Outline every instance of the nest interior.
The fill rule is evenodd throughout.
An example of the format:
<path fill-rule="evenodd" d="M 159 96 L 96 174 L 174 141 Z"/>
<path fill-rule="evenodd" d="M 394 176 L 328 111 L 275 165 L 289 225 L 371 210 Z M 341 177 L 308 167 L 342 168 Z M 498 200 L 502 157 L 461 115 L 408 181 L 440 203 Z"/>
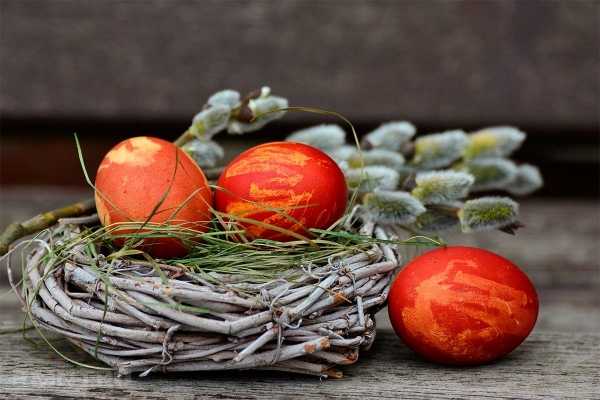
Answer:
<path fill-rule="evenodd" d="M 23 304 L 37 327 L 57 333 L 97 359 L 107 364 L 122 376 L 138 373 L 143 376 L 153 372 L 253 369 L 277 370 L 328 377 L 342 377 L 336 366 L 356 363 L 360 351 L 369 349 L 376 336 L 375 313 L 384 306 L 392 279 L 408 252 L 415 252 L 416 247 L 393 245 L 383 241 L 400 237 L 401 233 L 395 226 L 378 225 L 371 221 L 363 221 L 358 232 L 380 240 L 362 251 L 331 257 L 324 263 L 307 267 L 293 266 L 266 283 L 247 283 L 242 276 L 220 274 L 216 284 L 184 268 L 171 265 L 149 265 L 127 257 L 109 260 L 101 254 L 91 256 L 76 246 L 63 257 L 48 257 L 52 244 L 79 233 L 81 223 L 89 223 L 93 217 L 66 219 L 36 238 L 26 263 L 21 291 Z"/>

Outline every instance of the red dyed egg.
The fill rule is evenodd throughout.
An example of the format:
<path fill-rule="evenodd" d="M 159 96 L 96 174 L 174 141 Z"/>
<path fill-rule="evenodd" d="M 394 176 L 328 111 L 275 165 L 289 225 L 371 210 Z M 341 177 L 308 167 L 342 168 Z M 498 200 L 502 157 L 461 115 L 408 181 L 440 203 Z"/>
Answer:
<path fill-rule="evenodd" d="M 307 236 L 309 228 L 327 228 L 343 215 L 347 204 L 347 188 L 343 173 L 334 161 L 322 151 L 304 144 L 288 142 L 273 142 L 254 147 L 242 153 L 226 167 L 219 179 L 218 184 L 222 189 L 215 192 L 215 205 L 217 210 L 246 219 L 246 221 L 239 220 L 251 238 L 264 238 L 283 241 L 293 239 L 289 234 L 247 221 L 249 219 Z"/>
<path fill-rule="evenodd" d="M 135 137 L 120 142 L 108 152 L 100 164 L 96 177 L 96 206 L 101 223 L 105 226 L 122 222 L 131 222 L 144 223 L 154 213 L 150 219 L 151 223 L 179 226 L 204 233 L 211 218 L 210 209 L 212 195 L 205 177 L 198 165 L 187 154 L 172 143 L 154 137 Z M 142 249 L 155 257 L 167 258 L 184 256 L 188 251 L 180 239 L 162 238 L 144 238 Z M 120 229 L 118 234 L 135 232 L 135 230 Z M 125 241 L 121 239 L 115 242 L 121 246 Z M 154 210 L 161 201 L 160 207 Z"/>
<path fill-rule="evenodd" d="M 485 363 L 500 358 L 513 350 L 529 335 L 535 324 L 538 313 L 538 299 L 536 291 L 528 277 L 509 260 L 483 249 L 456 246 L 439 248 L 428 252 L 412 260 L 398 275 L 391 288 L 388 309 L 392 324 L 396 332 L 410 348 L 429 360 L 445 364 L 470 365 Z"/>

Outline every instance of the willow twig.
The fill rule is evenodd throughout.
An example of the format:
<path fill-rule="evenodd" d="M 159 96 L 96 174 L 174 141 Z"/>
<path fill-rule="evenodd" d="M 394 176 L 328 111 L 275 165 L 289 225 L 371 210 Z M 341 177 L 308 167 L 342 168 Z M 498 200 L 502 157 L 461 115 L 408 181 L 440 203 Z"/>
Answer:
<path fill-rule="evenodd" d="M 7 253 L 11 244 L 20 239 L 26 236 L 33 234 L 50 227 L 57 223 L 60 218 L 77 217 L 91 212 L 95 207 L 94 199 L 89 199 L 65 206 L 54 210 L 41 213 L 25 221 L 18 223 L 13 223 L 7 226 L 0 236 L 0 256 Z"/>

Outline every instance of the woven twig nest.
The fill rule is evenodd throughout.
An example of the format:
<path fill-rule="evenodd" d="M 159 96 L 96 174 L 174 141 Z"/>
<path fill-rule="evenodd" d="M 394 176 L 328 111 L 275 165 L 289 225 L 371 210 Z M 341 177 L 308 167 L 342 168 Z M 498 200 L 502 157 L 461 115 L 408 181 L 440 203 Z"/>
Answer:
<path fill-rule="evenodd" d="M 71 218 L 60 223 L 36 238 L 27 261 L 23 286 L 24 302 L 35 324 L 39 327 L 62 335 L 75 345 L 113 368 L 121 375 L 136 373 L 246 369 L 277 370 L 321 376 L 339 377 L 342 373 L 335 366 L 356 363 L 360 350 L 369 349 L 376 336 L 375 313 L 384 306 L 393 276 L 401 264 L 401 254 L 417 246 L 395 246 L 384 240 L 400 237 L 394 226 L 379 226 L 369 221 L 362 222 L 359 233 L 377 238 L 363 251 L 331 257 L 321 265 L 303 266 L 294 265 L 269 282 L 249 284 L 241 276 L 220 274 L 218 285 L 184 269 L 169 265 L 149 265 L 131 258 L 108 259 L 102 254 L 91 255 L 82 245 L 74 247 L 63 257 L 46 257 L 52 246 L 80 233 L 80 222 L 90 223 L 90 218 Z"/>

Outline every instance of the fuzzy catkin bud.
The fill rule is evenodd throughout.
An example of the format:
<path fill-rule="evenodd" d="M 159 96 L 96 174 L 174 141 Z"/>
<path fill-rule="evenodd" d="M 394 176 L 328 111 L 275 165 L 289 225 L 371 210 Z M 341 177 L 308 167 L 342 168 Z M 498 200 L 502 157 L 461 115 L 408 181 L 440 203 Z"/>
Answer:
<path fill-rule="evenodd" d="M 218 162 L 224 157 L 224 151 L 220 145 L 211 140 L 194 139 L 194 140 L 188 142 L 181 148 L 192 157 L 200 167 L 207 168 L 211 168 L 217 166 Z"/>
<path fill-rule="evenodd" d="M 231 110 L 228 106 L 222 105 L 215 105 L 200 112 L 194 116 L 192 123 L 188 131 L 197 138 L 209 139 L 217 133 L 225 129 L 226 128 L 231 114 Z"/>
<path fill-rule="evenodd" d="M 376 129 L 364 136 L 363 142 L 367 147 L 382 148 L 393 151 L 399 151 L 402 145 L 410 140 L 415 135 L 416 129 L 414 125 L 406 121 L 400 121 L 396 122 L 390 122 L 382 124 Z"/>
<path fill-rule="evenodd" d="M 427 209 L 427 211 L 419 215 L 416 219 L 414 226 L 418 231 L 426 233 L 434 233 L 447 231 L 455 228 L 459 225 L 459 220 L 455 212 L 452 212 L 434 209 Z"/>
<path fill-rule="evenodd" d="M 473 160 L 464 167 L 467 172 L 474 176 L 475 182 L 470 190 L 474 191 L 480 191 L 501 189 L 505 189 L 515 178 L 517 174 L 517 167 L 512 161 L 500 158 L 485 158 Z"/>
<path fill-rule="evenodd" d="M 461 130 L 452 130 L 445 132 L 423 136 L 419 138 L 415 141 L 415 154 L 413 160 L 414 165 L 422 169 L 429 169 L 442 168 L 447 166 L 461 157 L 468 142 L 466 134 Z"/>
<path fill-rule="evenodd" d="M 240 105 L 241 99 L 240 93 L 236 91 L 227 89 L 215 93 L 208 98 L 207 105 L 212 106 L 226 106 L 232 109 Z"/>
<path fill-rule="evenodd" d="M 403 187 L 409 185 L 411 181 L 413 181 L 416 175 L 417 171 L 414 167 L 406 164 L 395 170 L 398 172 L 399 176 L 399 184 Z"/>
<path fill-rule="evenodd" d="M 268 86 L 262 86 L 260 90 L 260 94 L 259 97 L 263 97 L 263 98 L 271 95 L 272 92 L 270 87 Z"/>
<path fill-rule="evenodd" d="M 322 124 L 294 132 L 287 137 L 285 141 L 297 142 L 307 144 L 325 151 L 331 151 L 344 145 L 346 141 L 346 133 L 341 127 L 335 124 Z"/>
<path fill-rule="evenodd" d="M 266 119 L 269 121 L 283 117 L 286 111 L 275 111 L 288 107 L 288 102 L 285 98 L 277 96 L 269 96 L 265 97 L 260 97 L 256 99 L 251 99 L 248 104 L 249 107 L 252 111 L 255 118 L 260 119 Z"/>
<path fill-rule="evenodd" d="M 376 222 L 392 224 L 410 224 L 414 222 L 418 216 L 426 211 L 425 207 L 409 193 L 400 191 L 381 191 L 377 190 L 372 193 L 368 193 L 364 198 L 363 205 L 366 211 L 374 218 Z"/>
<path fill-rule="evenodd" d="M 464 232 L 483 231 L 501 228 L 515 223 L 518 215 L 518 204 L 511 199 L 506 197 L 484 197 L 466 201 L 462 208 L 458 213 L 463 233 Z"/>
<path fill-rule="evenodd" d="M 249 101 L 248 106 L 252 112 L 252 114 L 255 119 L 249 123 L 233 120 L 229 124 L 227 128 L 229 133 L 238 134 L 255 131 L 263 127 L 270 122 L 285 116 L 285 111 L 280 109 L 288 108 L 288 103 L 287 99 L 277 96 L 269 96 L 256 98 Z"/>
<path fill-rule="evenodd" d="M 382 166 L 369 166 L 362 168 L 345 170 L 346 180 L 349 188 L 363 192 L 371 192 L 377 189 L 386 190 L 393 190 L 398 186 L 399 180 L 399 174 L 395 170 Z"/>
<path fill-rule="evenodd" d="M 347 172 L 351 170 L 351 169 L 348 165 L 347 161 L 343 160 L 342 161 L 334 160 L 342 171 L 343 171 L 346 176 L 346 180 L 348 180 Z"/>
<path fill-rule="evenodd" d="M 465 172 L 447 171 L 432 171 L 428 172 L 417 173 L 416 182 L 417 186 L 412 190 L 412 195 L 418 199 L 424 204 L 441 204 L 450 202 L 467 196 L 469 189 L 473 184 L 475 180 L 473 176 Z"/>
<path fill-rule="evenodd" d="M 517 167 L 517 174 L 511 183 L 507 186 L 507 190 L 511 193 L 520 196 L 527 195 L 535 191 L 543 186 L 543 179 L 538 168 L 529 164 L 523 164 Z"/>
<path fill-rule="evenodd" d="M 326 151 L 329 156 L 337 162 L 346 161 L 354 155 L 358 153 L 357 147 L 350 145 L 343 145 L 331 150 Z"/>
<path fill-rule="evenodd" d="M 365 151 L 360 154 L 357 152 L 348 159 L 349 166 L 353 168 L 359 168 L 363 166 L 378 165 L 388 167 L 398 171 L 404 164 L 405 160 L 402 154 L 393 151 L 382 149 L 372 149 L 374 150 Z"/>
<path fill-rule="evenodd" d="M 469 161 L 476 158 L 493 157 L 505 157 L 509 155 L 514 151 L 520 147 L 526 136 L 525 133 L 516 128 L 507 126 L 502 126 L 498 127 L 491 127 L 480 130 L 469 135 L 469 142 L 464 152 L 464 158 Z"/>

